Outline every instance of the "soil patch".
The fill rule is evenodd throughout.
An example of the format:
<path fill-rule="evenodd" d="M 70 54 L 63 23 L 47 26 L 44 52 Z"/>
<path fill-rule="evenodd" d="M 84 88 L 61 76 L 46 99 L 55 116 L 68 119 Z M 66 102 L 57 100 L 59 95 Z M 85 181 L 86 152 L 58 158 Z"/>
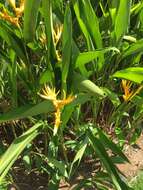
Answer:
<path fill-rule="evenodd" d="M 130 162 L 130 165 L 129 163 L 123 164 L 118 164 L 117 166 L 122 173 L 129 179 L 130 179 L 136 176 L 138 172 L 138 171 L 143 169 L 143 134 L 142 134 L 135 144 L 131 146 L 126 146 L 125 149 L 124 154 L 125 152 L 125 154 L 128 158 Z"/>

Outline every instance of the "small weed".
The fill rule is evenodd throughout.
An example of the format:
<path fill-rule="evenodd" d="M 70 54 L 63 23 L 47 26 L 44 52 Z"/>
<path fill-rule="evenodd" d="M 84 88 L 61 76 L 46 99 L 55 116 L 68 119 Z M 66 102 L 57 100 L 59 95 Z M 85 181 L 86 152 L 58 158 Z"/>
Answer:
<path fill-rule="evenodd" d="M 139 172 L 137 176 L 133 178 L 130 182 L 130 184 L 134 190 L 143 190 L 143 172 L 141 172 L 143 171 Z"/>

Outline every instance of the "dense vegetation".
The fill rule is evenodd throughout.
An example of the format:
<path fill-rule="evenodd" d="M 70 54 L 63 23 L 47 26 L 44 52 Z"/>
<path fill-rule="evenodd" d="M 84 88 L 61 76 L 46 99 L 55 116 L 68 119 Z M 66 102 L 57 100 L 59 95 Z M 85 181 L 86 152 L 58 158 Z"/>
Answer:
<path fill-rule="evenodd" d="M 18 160 L 17 164 L 23 162 L 22 167 L 29 172 L 33 169 L 40 174 L 46 172 L 48 176 L 47 183 L 48 190 L 58 189 L 60 181 L 64 179 L 68 182 L 76 172 L 79 166 L 85 160 L 93 160 L 100 163 L 98 168 L 94 175 L 82 180 L 76 185 L 75 190 L 92 187 L 95 189 L 104 190 L 112 189 L 123 190 L 131 189 L 128 185 L 115 165 L 117 161 L 124 162 L 128 160 L 121 150 L 125 143 L 134 143 L 136 139 L 140 134 L 143 121 L 143 70 L 142 65 L 143 43 L 143 4 L 142 0 L 75 0 L 68 1 L 62 0 L 16 0 L 1 1 L 0 6 L 0 99 L 0 121 L 1 125 L 0 130 L 0 186 L 4 189 L 7 184 L 11 183 L 9 179 L 13 178 L 13 164 Z"/>

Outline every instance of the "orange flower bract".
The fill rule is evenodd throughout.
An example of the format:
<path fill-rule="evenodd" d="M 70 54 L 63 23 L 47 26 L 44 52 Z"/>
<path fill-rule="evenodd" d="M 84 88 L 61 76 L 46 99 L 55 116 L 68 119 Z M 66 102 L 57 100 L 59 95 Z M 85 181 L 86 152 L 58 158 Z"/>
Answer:
<path fill-rule="evenodd" d="M 123 98 L 125 102 L 128 102 L 129 101 L 142 90 L 143 86 L 143 85 L 139 86 L 137 89 L 133 90 L 131 88 L 133 83 L 131 81 L 123 80 L 122 79 L 122 84 L 121 82 L 122 88 L 124 92 Z"/>

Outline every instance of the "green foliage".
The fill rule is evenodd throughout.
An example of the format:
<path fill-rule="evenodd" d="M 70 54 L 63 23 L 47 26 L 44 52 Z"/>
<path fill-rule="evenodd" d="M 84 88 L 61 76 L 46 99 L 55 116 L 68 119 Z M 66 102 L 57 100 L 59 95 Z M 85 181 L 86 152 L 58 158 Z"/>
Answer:
<path fill-rule="evenodd" d="M 35 36 L 36 23 L 38 14 L 38 9 L 40 5 L 40 0 L 30 0 L 32 1 L 25 0 L 24 4 L 25 3 L 24 7 L 25 5 L 24 12 L 24 29 L 23 34 L 24 38 L 27 43 L 33 41 Z"/>
<path fill-rule="evenodd" d="M 138 83 L 140 83 L 140 85 L 143 81 L 143 68 L 141 67 L 131 67 L 120 71 L 118 71 L 112 76 L 116 77 L 121 78 L 132 81 Z"/>
<path fill-rule="evenodd" d="M 142 60 L 143 40 L 142 30 L 143 30 L 142 16 L 143 10 L 143 2 L 140 0 L 136 1 L 126 0 L 97 1 L 89 0 L 56 1 L 48 0 L 25 0 L 23 14 L 17 18 L 17 10 L 1 0 L 0 27 L 0 70 L 0 110 L 1 112 L 0 119 L 2 135 L 0 150 L 1 157 L 0 162 L 0 180 L 2 181 L 8 173 L 12 172 L 12 166 L 17 159 L 24 162 L 26 169 L 30 170 L 35 163 L 37 171 L 47 173 L 49 177 L 47 183 L 49 189 L 58 189 L 60 181 L 64 178 L 68 182 L 75 173 L 83 160 L 88 159 L 100 160 L 101 168 L 95 175 L 81 181 L 74 189 L 80 189 L 83 187 L 101 189 L 130 189 L 117 169 L 112 157 L 118 156 L 122 162 L 128 162 L 128 160 L 119 148 L 127 141 L 133 143 L 141 131 L 141 127 L 143 120 L 143 94 L 142 90 L 143 76 Z M 110 130 L 114 133 L 113 137 L 116 137 L 118 144 L 115 144 L 106 133 L 110 133 Z M 58 122 L 57 133 L 53 135 L 53 132 L 56 121 Z M 17 126 L 13 125 L 13 120 L 20 122 L 17 133 Z M 14 19 L 18 19 L 19 23 L 15 25 Z M 10 140 L 4 137 L 5 131 Z M 10 134 L 7 125 L 11 126 Z M 44 85 L 49 87 L 42 90 Z M 42 147 L 38 145 L 42 140 Z M 4 14 L 9 14 L 9 17 L 5 17 Z M 42 101 L 42 96 L 46 99 Z M 13 136 L 9 136 L 12 132 Z M 112 152 L 111 156 L 108 152 Z M 72 152 L 73 156 L 69 156 Z"/>
<path fill-rule="evenodd" d="M 0 161 L 1 166 L 0 171 L 0 183 L 1 183 L 3 179 L 15 161 L 18 157 L 19 155 L 24 149 L 38 134 L 40 130 L 40 129 L 43 125 L 43 123 L 38 123 L 34 126 L 21 136 L 14 140 L 10 147 L 8 149 L 3 156 Z"/>

